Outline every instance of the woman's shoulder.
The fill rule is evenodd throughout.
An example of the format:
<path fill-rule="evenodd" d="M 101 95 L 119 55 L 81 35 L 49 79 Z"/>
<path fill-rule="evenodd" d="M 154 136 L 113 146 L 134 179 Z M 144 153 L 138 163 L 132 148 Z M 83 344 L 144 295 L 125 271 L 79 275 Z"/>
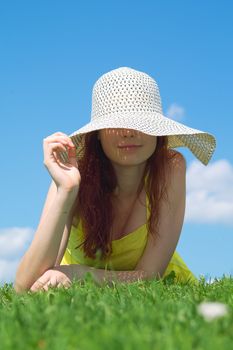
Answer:
<path fill-rule="evenodd" d="M 168 149 L 168 154 L 172 164 L 175 169 L 182 167 L 186 167 L 186 160 L 182 153 L 179 152 L 179 151 L 172 149 Z"/>
<path fill-rule="evenodd" d="M 181 152 L 178 151 L 174 149 L 169 148 L 168 151 L 169 156 L 174 157 L 178 156 L 179 158 L 179 156 L 184 157 Z"/>

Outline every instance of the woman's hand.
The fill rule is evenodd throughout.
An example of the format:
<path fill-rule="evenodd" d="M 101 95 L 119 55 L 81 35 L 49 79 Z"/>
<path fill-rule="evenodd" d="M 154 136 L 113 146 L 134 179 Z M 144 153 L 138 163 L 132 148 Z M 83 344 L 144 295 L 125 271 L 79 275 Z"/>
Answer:
<path fill-rule="evenodd" d="M 32 286 L 31 285 L 30 291 L 35 292 L 39 290 L 43 290 L 48 291 L 49 286 L 61 288 L 62 287 L 68 288 L 71 286 L 72 276 L 71 268 L 73 268 L 69 265 L 60 266 L 56 266 L 55 268 L 47 270 L 47 271 L 36 280 Z"/>
<path fill-rule="evenodd" d="M 56 184 L 58 189 L 64 189 L 68 191 L 72 191 L 74 189 L 78 189 L 80 184 L 81 178 L 76 157 L 76 149 L 70 137 L 65 134 L 60 132 L 57 132 L 43 139 L 44 160 L 44 164 Z M 68 151 L 68 162 L 64 163 L 61 158 L 59 153 L 62 151 Z"/>

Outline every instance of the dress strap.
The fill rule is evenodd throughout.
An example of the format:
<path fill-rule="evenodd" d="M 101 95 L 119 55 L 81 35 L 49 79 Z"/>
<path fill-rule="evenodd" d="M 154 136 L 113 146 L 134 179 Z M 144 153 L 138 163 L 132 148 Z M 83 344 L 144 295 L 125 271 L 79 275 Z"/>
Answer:
<path fill-rule="evenodd" d="M 146 206 L 147 216 L 147 220 L 149 220 L 150 212 L 149 198 L 148 197 L 146 193 Z"/>

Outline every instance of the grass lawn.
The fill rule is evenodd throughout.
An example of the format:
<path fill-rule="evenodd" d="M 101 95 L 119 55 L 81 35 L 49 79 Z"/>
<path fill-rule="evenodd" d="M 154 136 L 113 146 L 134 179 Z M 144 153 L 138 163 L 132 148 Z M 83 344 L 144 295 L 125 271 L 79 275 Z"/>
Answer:
<path fill-rule="evenodd" d="M 17 350 L 34 349 L 47 349 L 51 350 L 76 349 L 90 350 L 99 349 L 117 350 L 122 349 L 132 350 L 161 349 L 165 350 L 214 349 L 233 349 L 233 277 L 223 277 L 210 284 L 205 281 L 204 277 L 199 279 L 199 285 L 186 285 L 179 283 L 174 284 L 172 274 L 165 280 L 140 281 L 128 284 L 116 284 L 112 287 L 96 285 L 89 274 L 84 281 L 74 281 L 70 288 L 50 288 L 49 291 L 27 292 L 17 295 L 13 288 L 13 284 L 6 284 L 0 288 L 0 350 L 11 349 Z M 198 310 L 198 305 L 203 301 L 225 303 L 229 309 L 226 315 L 207 320 Z"/>

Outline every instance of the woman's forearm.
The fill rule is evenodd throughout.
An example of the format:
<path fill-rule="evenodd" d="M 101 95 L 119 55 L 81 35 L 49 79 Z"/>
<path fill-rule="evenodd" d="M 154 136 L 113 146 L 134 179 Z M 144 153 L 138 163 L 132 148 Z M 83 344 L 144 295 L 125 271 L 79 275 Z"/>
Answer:
<path fill-rule="evenodd" d="M 92 276 L 94 280 L 98 285 L 102 285 L 106 283 L 110 286 L 113 286 L 114 282 L 117 283 L 117 282 L 124 283 L 129 283 L 136 282 L 140 280 L 144 280 L 147 279 L 147 275 L 144 271 L 140 270 L 120 271 L 114 271 L 101 269 L 97 269 L 93 267 L 91 267 L 85 266 L 85 271 L 91 273 Z M 73 274 L 75 278 L 75 267 L 73 267 Z"/>
<path fill-rule="evenodd" d="M 98 285 L 102 285 L 106 283 L 110 286 L 112 286 L 114 282 L 132 283 L 141 280 L 145 280 L 150 279 L 148 275 L 145 271 L 141 270 L 119 271 L 109 270 L 103 269 L 99 269 L 85 265 L 75 264 L 68 265 L 64 265 L 54 266 L 54 268 L 64 273 L 69 277 L 71 281 L 76 280 L 84 280 L 85 276 L 88 271 L 92 275 L 93 279 Z"/>
<path fill-rule="evenodd" d="M 20 262 L 16 274 L 14 287 L 17 291 L 26 290 L 47 270 L 54 266 L 58 254 L 63 232 L 71 211 L 71 208 L 77 195 L 77 194 L 66 192 L 58 191 L 47 213 L 40 222 L 34 236 L 32 243 Z"/>

